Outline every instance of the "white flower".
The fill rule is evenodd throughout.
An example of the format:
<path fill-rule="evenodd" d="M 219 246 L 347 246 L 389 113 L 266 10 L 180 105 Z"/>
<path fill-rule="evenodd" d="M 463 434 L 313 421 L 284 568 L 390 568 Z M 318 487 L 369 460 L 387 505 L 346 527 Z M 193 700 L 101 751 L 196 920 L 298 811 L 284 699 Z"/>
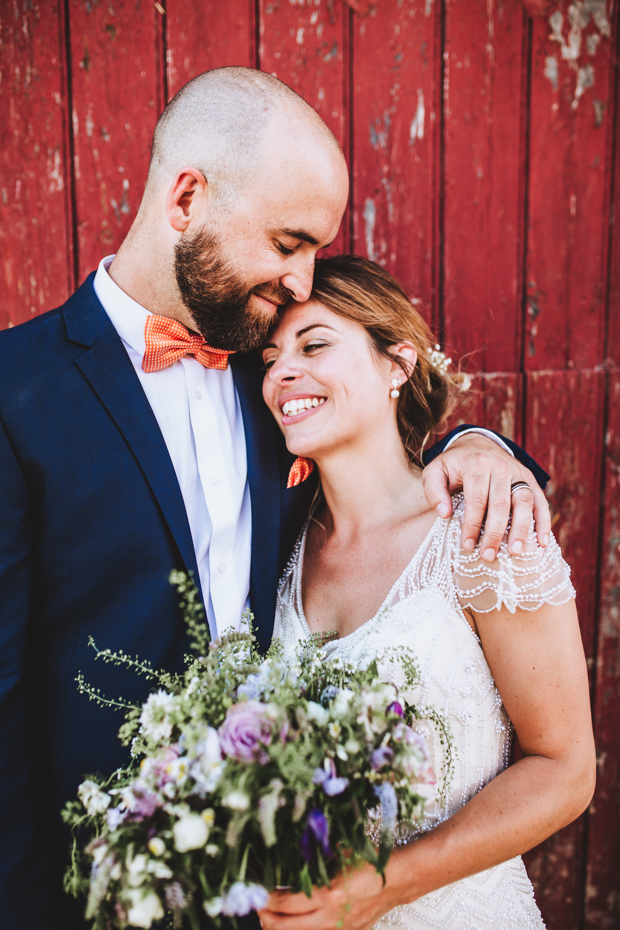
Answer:
<path fill-rule="evenodd" d="M 128 874 L 128 884 L 132 887 L 137 887 L 143 882 L 146 877 L 147 863 L 147 856 L 141 853 L 130 859 L 129 856 L 126 861 L 126 866 Z"/>
<path fill-rule="evenodd" d="M 233 790 L 222 801 L 223 805 L 231 809 L 236 810 L 243 811 L 248 809 L 250 804 L 250 799 L 244 792 L 237 790 Z"/>
<path fill-rule="evenodd" d="M 176 785 L 179 786 L 183 785 L 187 778 L 189 773 L 187 759 L 183 757 L 180 757 L 173 760 L 166 766 L 165 771 L 168 776 L 173 779 Z"/>
<path fill-rule="evenodd" d="M 326 724 L 329 719 L 329 711 L 321 705 L 309 700 L 307 710 L 309 718 L 321 726 Z"/>
<path fill-rule="evenodd" d="M 201 811 L 201 816 L 203 819 L 209 830 L 213 827 L 215 820 L 215 814 L 212 808 L 208 808 Z"/>
<path fill-rule="evenodd" d="M 160 860 L 149 859 L 147 865 L 147 870 L 149 874 L 159 879 L 169 879 L 173 877 L 173 872 L 165 863 Z"/>
<path fill-rule="evenodd" d="M 109 829 L 112 831 L 116 830 L 128 815 L 128 810 L 117 807 L 107 809 L 106 819 Z"/>
<path fill-rule="evenodd" d="M 199 814 L 189 813 L 184 816 L 175 823 L 173 828 L 173 832 L 175 847 L 177 851 L 182 853 L 203 847 L 207 842 L 209 834 L 209 829 L 204 820 Z"/>
<path fill-rule="evenodd" d="M 84 806 L 88 814 L 91 816 L 104 813 L 107 809 L 111 802 L 111 796 L 101 790 L 99 786 L 92 780 L 87 780 L 79 786 L 78 795 Z"/>
<path fill-rule="evenodd" d="M 166 847 L 164 841 L 159 837 L 154 837 L 149 840 L 148 847 L 149 851 L 155 856 L 160 857 L 165 851 Z"/>
<path fill-rule="evenodd" d="M 204 908 L 206 912 L 209 917 L 215 917 L 221 914 L 222 909 L 223 905 L 223 897 L 216 897 L 204 903 Z"/>
<path fill-rule="evenodd" d="M 332 716 L 336 718 L 341 718 L 345 716 L 349 709 L 349 705 L 354 696 L 354 692 L 350 689 L 344 689 L 340 690 L 331 704 L 330 708 Z"/>
<path fill-rule="evenodd" d="M 203 796 L 215 790 L 224 770 L 225 764 L 222 760 L 219 736 L 218 732 L 212 727 L 208 727 L 205 736 L 196 746 L 195 751 L 196 759 L 191 765 L 190 773 L 196 782 L 199 793 Z"/>
<path fill-rule="evenodd" d="M 205 851 L 207 855 L 212 856 L 216 856 L 219 852 L 219 848 L 217 844 L 207 844 Z M 211 915 L 214 916 L 216 915 Z"/>
<path fill-rule="evenodd" d="M 143 733 L 148 737 L 158 742 L 164 742 L 170 738 L 172 731 L 172 723 L 169 716 L 175 705 L 175 697 L 161 688 L 158 692 L 151 694 L 143 706 L 140 721 Z"/>
<path fill-rule="evenodd" d="M 159 920 L 165 915 L 159 898 L 154 892 L 150 891 L 145 894 L 140 890 L 127 890 L 126 895 L 130 904 L 127 914 L 127 921 L 130 926 L 145 928 L 150 928 L 154 920 Z"/>

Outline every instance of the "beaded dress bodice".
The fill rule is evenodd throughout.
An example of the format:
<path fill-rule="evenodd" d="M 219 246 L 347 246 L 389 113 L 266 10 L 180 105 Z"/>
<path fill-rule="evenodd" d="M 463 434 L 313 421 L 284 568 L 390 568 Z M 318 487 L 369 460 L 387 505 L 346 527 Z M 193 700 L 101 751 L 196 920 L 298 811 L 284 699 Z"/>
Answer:
<path fill-rule="evenodd" d="M 332 655 L 360 665 L 380 655 L 387 648 L 409 647 L 415 652 L 420 668 L 420 683 L 404 697 L 419 707 L 430 707 L 441 713 L 452 733 L 453 771 L 443 804 L 439 796 L 449 766 L 437 726 L 421 718 L 414 727 L 426 737 L 438 782 L 428 797 L 424 819 L 414 832 L 426 831 L 452 815 L 507 766 L 512 728 L 479 641 L 464 612 L 488 613 L 505 605 L 512 613 L 518 608 L 534 611 L 544 603 L 561 604 L 574 597 L 569 570 L 553 537 L 545 550 L 538 546 L 532 529 L 521 556 L 510 556 L 504 539 L 497 560 L 490 565 L 482 560 L 478 549 L 468 553 L 459 545 L 464 514 L 462 495 L 454 495 L 454 514 L 449 521 L 438 519 L 402 575 L 395 582 L 376 615 L 352 633 L 323 647 Z M 542 928 L 543 924 L 520 857 L 443 888 L 386 915 L 375 927 L 440 928 L 444 930 Z M 285 654 L 292 657 L 300 640 L 311 634 L 303 610 L 301 582 L 307 522 L 284 574 L 279 588 L 274 635 L 282 639 Z M 398 665 L 386 662 L 380 673 L 399 686 Z M 404 842 L 414 838 L 411 832 L 404 835 Z"/>

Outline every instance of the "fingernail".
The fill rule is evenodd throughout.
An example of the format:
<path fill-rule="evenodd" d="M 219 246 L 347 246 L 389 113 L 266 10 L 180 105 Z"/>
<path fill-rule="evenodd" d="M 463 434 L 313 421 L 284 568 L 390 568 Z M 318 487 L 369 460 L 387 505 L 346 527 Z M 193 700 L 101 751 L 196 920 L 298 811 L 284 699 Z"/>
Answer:
<path fill-rule="evenodd" d="M 523 544 L 521 540 L 516 540 L 511 546 L 511 552 L 516 555 L 520 554 L 523 548 Z"/>
<path fill-rule="evenodd" d="M 545 548 L 548 544 L 549 540 L 549 534 L 545 534 L 543 537 L 542 544 Z"/>
<path fill-rule="evenodd" d="M 482 556 L 483 560 L 490 562 L 494 561 L 496 557 L 495 549 L 489 548 L 483 552 Z"/>
<path fill-rule="evenodd" d="M 439 513 L 440 517 L 445 518 L 447 515 L 449 509 L 447 503 L 441 502 L 443 503 L 438 504 L 436 508 L 437 512 Z"/>
<path fill-rule="evenodd" d="M 463 548 L 468 551 L 472 551 L 473 550 L 475 546 L 475 542 L 473 539 L 469 538 L 465 540 L 463 544 Z"/>

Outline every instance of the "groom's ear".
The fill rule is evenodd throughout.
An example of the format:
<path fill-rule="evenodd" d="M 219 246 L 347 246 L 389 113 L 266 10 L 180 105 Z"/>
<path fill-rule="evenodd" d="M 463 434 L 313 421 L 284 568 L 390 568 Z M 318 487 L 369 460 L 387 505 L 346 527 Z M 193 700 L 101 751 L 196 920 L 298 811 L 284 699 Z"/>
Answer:
<path fill-rule="evenodd" d="M 191 167 L 185 167 L 177 173 L 166 197 L 166 211 L 169 223 L 179 233 L 184 233 L 194 219 L 202 220 L 208 194 L 208 184 L 206 178 L 198 169 Z"/>

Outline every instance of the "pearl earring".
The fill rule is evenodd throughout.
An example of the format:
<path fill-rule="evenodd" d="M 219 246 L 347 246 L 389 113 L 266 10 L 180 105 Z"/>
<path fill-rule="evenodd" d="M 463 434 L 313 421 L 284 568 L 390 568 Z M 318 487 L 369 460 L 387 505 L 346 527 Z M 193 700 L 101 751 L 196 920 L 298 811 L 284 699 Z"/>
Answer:
<path fill-rule="evenodd" d="M 392 382 L 393 389 L 390 393 L 391 398 L 397 398 L 401 395 L 398 389 L 399 385 L 399 383 L 397 379 L 393 379 Z"/>

